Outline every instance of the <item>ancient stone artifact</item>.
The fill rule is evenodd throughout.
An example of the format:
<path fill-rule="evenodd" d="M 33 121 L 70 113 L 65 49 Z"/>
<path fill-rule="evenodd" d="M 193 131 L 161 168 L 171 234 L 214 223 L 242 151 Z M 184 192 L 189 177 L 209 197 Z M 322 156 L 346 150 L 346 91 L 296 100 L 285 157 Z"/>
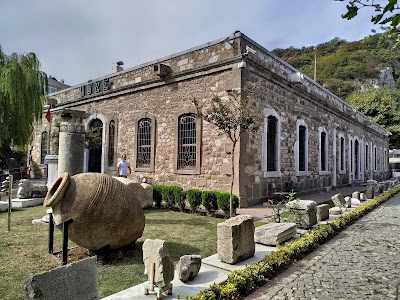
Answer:
<path fill-rule="evenodd" d="M 333 207 L 329 209 L 329 214 L 334 215 L 341 215 L 343 212 L 341 208 L 337 207 Z"/>
<path fill-rule="evenodd" d="M 24 287 L 27 299 L 32 300 L 40 300 L 44 299 L 59 300 L 93 300 L 98 299 L 97 274 L 97 267 L 96 265 L 97 259 L 96 255 L 91 257 L 82 259 L 76 262 L 53 269 L 42 273 L 36 274 L 25 280 Z"/>
<path fill-rule="evenodd" d="M 17 197 L 21 199 L 31 198 L 36 197 L 45 197 L 48 190 L 47 186 L 43 185 L 33 185 L 29 179 L 21 179 L 18 184 Z"/>
<path fill-rule="evenodd" d="M 301 228 L 308 229 L 312 227 L 313 225 L 317 223 L 317 205 L 315 201 L 307 200 L 295 200 L 287 203 L 286 206 L 289 210 L 289 214 L 288 218 L 290 222 L 294 222 Z"/>
<path fill-rule="evenodd" d="M 296 229 L 297 227 L 295 223 L 268 223 L 270 224 L 263 225 L 256 228 L 255 229 L 254 239 L 256 243 L 258 243 L 271 246 L 275 246 L 284 242 L 294 237 L 296 233 Z"/>
<path fill-rule="evenodd" d="M 354 193 L 353 191 L 351 198 L 354 198 L 360 200 L 360 192 L 356 191 Z"/>
<path fill-rule="evenodd" d="M 365 195 L 365 193 L 360 193 L 360 201 L 366 201 L 367 199 Z"/>
<path fill-rule="evenodd" d="M 345 199 L 345 203 L 344 207 L 346 208 L 350 208 L 352 204 L 352 198 L 348 196 L 346 196 Z"/>
<path fill-rule="evenodd" d="M 344 196 L 340 193 L 333 195 L 331 198 L 335 206 L 340 208 L 345 206 L 346 204 L 346 202 Z"/>
<path fill-rule="evenodd" d="M 147 295 L 151 290 L 151 292 L 155 291 L 157 294 L 157 299 L 160 299 L 161 292 L 167 291 L 170 296 L 172 293 L 172 283 L 171 283 L 174 278 L 174 266 L 166 248 L 165 241 L 157 239 L 146 239 L 143 244 L 143 260 L 145 267 L 144 275 L 145 273 L 148 277 L 148 281 L 145 285 L 144 293 Z"/>
<path fill-rule="evenodd" d="M 218 259 L 226 263 L 233 264 L 237 262 L 254 256 L 255 251 L 254 234 L 254 225 L 252 216 L 248 215 L 238 215 L 240 216 L 233 217 L 217 225 L 217 251 Z"/>
<path fill-rule="evenodd" d="M 321 221 L 325 220 L 329 218 L 329 205 L 327 204 L 319 204 L 321 205 L 317 205 L 317 221 Z"/>
<path fill-rule="evenodd" d="M 353 206 L 357 206 L 361 205 L 361 201 L 359 199 L 351 198 L 351 205 Z"/>
<path fill-rule="evenodd" d="M 367 189 L 365 193 L 365 197 L 368 199 L 373 199 L 375 195 L 374 192 L 374 187 L 371 185 L 370 184 L 367 188 Z"/>
<path fill-rule="evenodd" d="M 130 179 L 122 177 L 112 177 L 115 179 L 120 181 L 126 185 L 126 188 L 130 190 L 130 193 L 135 194 L 136 198 L 139 202 L 142 208 L 152 207 L 153 205 L 153 189 L 151 185 L 146 183 L 138 183 Z"/>
<path fill-rule="evenodd" d="M 67 173 L 63 173 L 54 183 L 48 193 L 44 201 L 45 207 L 52 207 L 54 220 L 56 226 L 71 220 L 73 221 L 68 225 L 69 239 L 81 246 L 93 251 L 98 250 L 106 246 L 115 249 L 130 245 L 142 236 L 145 224 L 145 219 L 142 207 L 134 194 L 121 182 L 107 175 L 98 173 L 82 173 L 70 177 Z"/>
<path fill-rule="evenodd" d="M 176 269 L 178 276 L 181 281 L 186 282 L 190 280 L 193 280 L 197 275 L 198 274 L 201 267 L 201 256 L 199 255 L 185 255 L 181 257 L 176 267 Z"/>

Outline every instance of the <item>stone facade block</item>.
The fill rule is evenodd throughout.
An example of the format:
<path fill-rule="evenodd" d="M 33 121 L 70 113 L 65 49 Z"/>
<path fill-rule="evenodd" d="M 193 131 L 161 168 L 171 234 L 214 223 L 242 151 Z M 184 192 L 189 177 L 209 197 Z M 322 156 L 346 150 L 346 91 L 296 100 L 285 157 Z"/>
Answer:
<path fill-rule="evenodd" d="M 255 251 L 254 232 L 255 231 L 252 216 L 246 215 L 238 215 L 240 216 L 233 217 L 217 225 L 217 251 L 218 259 L 226 263 L 233 264 L 251 257 L 254 256 Z"/>
<path fill-rule="evenodd" d="M 271 246 L 275 246 L 284 242 L 294 237 L 296 233 L 296 229 L 297 227 L 295 223 L 268 223 L 270 224 L 263 225 L 255 228 L 255 232 L 254 236 L 255 242 L 265 245 Z"/>
<path fill-rule="evenodd" d="M 97 257 L 90 257 L 77 262 L 72 263 L 43 273 L 37 274 L 26 280 L 24 286 L 27 298 L 31 300 L 47 299 L 60 300 L 77 300 L 75 299 L 89 300 L 98 299 L 97 280 L 97 269 L 96 265 Z"/>
<path fill-rule="evenodd" d="M 298 227 L 306 229 L 310 228 L 317 223 L 317 206 L 316 202 L 309 200 L 297 200 L 288 202 L 286 206 L 289 210 L 289 216 L 288 218 L 290 222 L 296 223 Z"/>
<path fill-rule="evenodd" d="M 317 206 L 317 221 L 321 221 L 325 220 L 329 218 L 329 205 L 327 204 L 321 204 Z"/>

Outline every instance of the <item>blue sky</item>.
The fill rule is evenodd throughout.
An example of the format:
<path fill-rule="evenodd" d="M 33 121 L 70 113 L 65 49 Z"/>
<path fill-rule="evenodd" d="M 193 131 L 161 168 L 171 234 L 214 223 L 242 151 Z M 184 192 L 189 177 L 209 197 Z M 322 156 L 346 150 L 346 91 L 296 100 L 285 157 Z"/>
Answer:
<path fill-rule="evenodd" d="M 366 9 L 355 19 L 350 21 L 344 20 L 340 17 L 346 10 L 346 3 L 332 0 L 191 0 L 148 0 L 144 1 L 124 0 L 0 0 L 0 44 L 5 54 L 35 52 L 42 64 L 42 70 L 60 80 L 64 79 L 66 84 L 74 85 L 109 74 L 114 62 L 121 60 L 125 63 L 124 68 L 128 68 L 202 44 L 227 36 L 235 31 L 239 30 L 267 49 L 308 46 L 325 42 L 337 37 L 350 41 L 359 40 L 370 34 L 373 26 L 370 22 L 372 11 Z"/>

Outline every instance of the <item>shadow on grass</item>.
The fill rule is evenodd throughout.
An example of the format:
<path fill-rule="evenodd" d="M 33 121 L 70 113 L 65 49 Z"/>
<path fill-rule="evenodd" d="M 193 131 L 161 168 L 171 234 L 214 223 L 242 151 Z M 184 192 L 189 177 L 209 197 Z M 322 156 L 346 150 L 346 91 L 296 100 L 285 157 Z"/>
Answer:
<path fill-rule="evenodd" d="M 159 224 L 164 225 L 176 225 L 174 224 L 181 225 L 202 225 L 207 224 L 209 220 L 217 220 L 224 221 L 224 219 L 209 215 L 202 215 L 186 212 L 177 211 L 165 209 L 151 209 L 149 210 L 145 210 L 146 224 L 151 224 L 155 225 Z M 155 217 L 152 216 L 155 215 Z"/>
<path fill-rule="evenodd" d="M 132 246 L 119 249 L 110 249 L 104 248 L 94 253 L 89 254 L 88 250 L 81 247 L 78 247 L 69 252 L 69 259 L 74 260 L 74 257 L 81 259 L 88 256 L 93 255 L 97 255 L 97 259 L 100 264 L 105 265 L 111 265 L 115 266 L 124 265 L 139 265 L 143 264 L 143 250 L 142 252 L 143 241 L 137 241 L 134 248 Z M 166 242 L 166 248 L 169 253 L 171 258 L 174 263 L 178 262 L 180 257 L 187 254 L 195 254 L 200 252 L 200 249 L 189 245 L 173 242 Z"/>

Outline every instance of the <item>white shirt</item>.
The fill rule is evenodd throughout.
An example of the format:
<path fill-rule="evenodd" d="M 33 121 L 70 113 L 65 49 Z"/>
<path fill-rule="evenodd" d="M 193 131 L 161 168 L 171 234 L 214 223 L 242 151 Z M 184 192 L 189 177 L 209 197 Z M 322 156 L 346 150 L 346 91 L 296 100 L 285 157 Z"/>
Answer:
<path fill-rule="evenodd" d="M 128 175 L 128 168 L 130 165 L 131 164 L 127 161 L 121 160 L 117 165 L 117 166 L 119 169 L 119 174 L 117 175 L 126 176 Z"/>

